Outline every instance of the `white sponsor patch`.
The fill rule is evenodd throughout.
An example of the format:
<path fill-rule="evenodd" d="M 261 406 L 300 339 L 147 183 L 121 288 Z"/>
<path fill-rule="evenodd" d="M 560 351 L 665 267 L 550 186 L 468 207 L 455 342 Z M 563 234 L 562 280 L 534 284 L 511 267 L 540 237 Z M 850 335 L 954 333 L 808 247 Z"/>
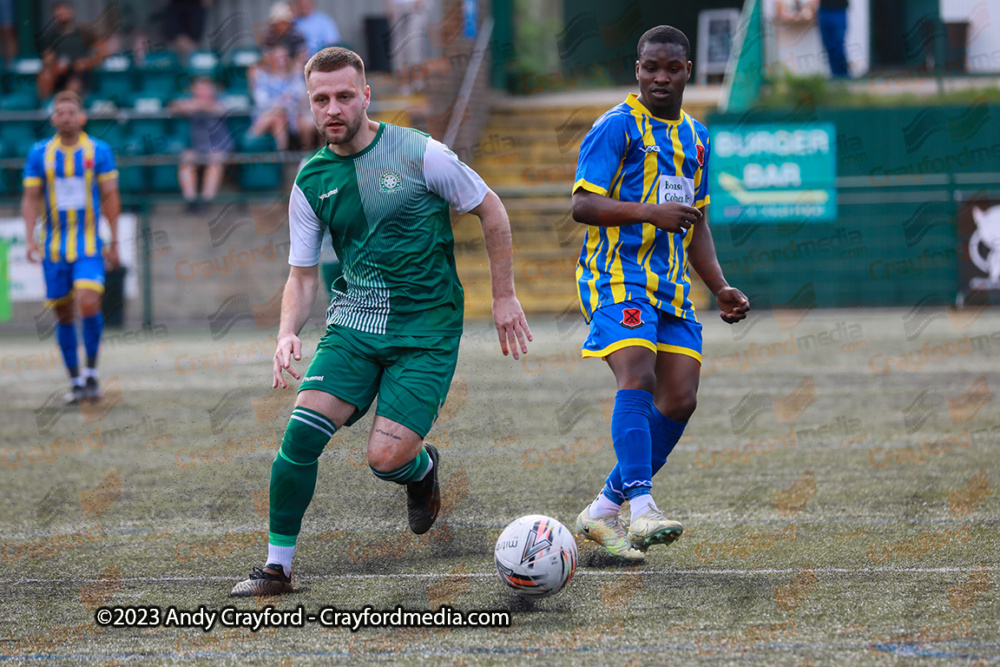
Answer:
<path fill-rule="evenodd" d="M 681 176 L 673 176 L 661 175 L 658 184 L 658 203 L 677 202 L 692 206 L 694 202 L 694 180 Z"/>
<path fill-rule="evenodd" d="M 82 177 L 57 177 L 55 180 L 56 200 L 59 211 L 79 210 L 86 208 L 86 190 L 85 179 Z"/>
<path fill-rule="evenodd" d="M 303 381 L 323 381 L 325 376 L 321 375 L 319 376 L 308 376 L 303 378 Z"/>

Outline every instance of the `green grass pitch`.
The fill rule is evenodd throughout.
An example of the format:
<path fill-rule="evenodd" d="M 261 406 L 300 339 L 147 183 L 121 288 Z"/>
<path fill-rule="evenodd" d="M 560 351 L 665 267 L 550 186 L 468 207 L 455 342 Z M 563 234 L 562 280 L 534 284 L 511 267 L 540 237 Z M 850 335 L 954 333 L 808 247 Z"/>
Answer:
<path fill-rule="evenodd" d="M 492 546 L 502 527 L 521 514 L 546 513 L 568 525 L 597 492 L 614 459 L 608 420 L 615 383 L 604 363 L 578 359 L 584 328 L 540 316 L 530 319 L 536 339 L 520 363 L 500 355 L 489 323 L 468 323 L 451 397 L 429 438 L 440 447 L 445 514 L 429 535 L 418 538 L 406 530 L 404 490 L 373 479 L 362 452 L 371 418 L 338 433 L 321 460 L 316 496 L 306 516 L 296 559 L 297 594 L 272 602 L 280 609 L 436 608 L 511 611 L 510 629 L 265 629 L 98 629 L 92 617 L 98 605 L 151 605 L 217 609 L 233 603 L 228 590 L 265 556 L 268 471 L 294 396 L 270 391 L 271 333 L 236 329 L 215 341 L 207 330 L 160 328 L 137 337 L 109 331 L 101 366 L 106 399 L 86 409 L 59 410 L 47 399 L 67 383 L 51 339 L 5 336 L 1 371 L 2 483 L 5 510 L 0 521 L 0 661 L 13 663 L 326 665 L 334 661 L 475 665 L 536 663 L 573 665 L 742 664 L 769 665 L 880 664 L 995 664 L 1000 658 L 1000 617 L 997 606 L 998 444 L 1000 440 L 1000 317 L 992 313 L 939 311 L 915 326 L 910 313 L 892 310 L 761 314 L 734 334 L 712 314 L 704 314 L 706 355 L 697 411 L 685 436 L 654 483 L 654 497 L 667 515 L 684 523 L 685 535 L 672 546 L 653 548 L 641 566 L 620 565 L 591 544 L 582 544 L 576 578 L 553 598 L 528 603 L 507 592 L 493 573 Z M 303 340 L 312 349 L 319 334 L 311 323 Z M 258 609 L 256 600 L 240 600 L 237 608 Z"/>

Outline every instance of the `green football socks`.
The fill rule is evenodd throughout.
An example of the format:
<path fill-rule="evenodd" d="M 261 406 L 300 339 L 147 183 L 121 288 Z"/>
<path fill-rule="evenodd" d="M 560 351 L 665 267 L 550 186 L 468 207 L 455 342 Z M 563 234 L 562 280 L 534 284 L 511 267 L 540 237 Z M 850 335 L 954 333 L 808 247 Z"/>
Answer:
<path fill-rule="evenodd" d="M 423 479 L 432 467 L 432 463 L 425 447 L 421 447 L 420 453 L 411 461 L 407 464 L 395 470 L 385 472 L 370 468 L 375 476 L 383 480 L 393 482 L 397 484 L 404 485 Z"/>
<path fill-rule="evenodd" d="M 291 416 L 281 445 L 272 465 L 270 484 L 270 529 L 269 544 L 282 547 L 293 547 L 301 528 L 302 519 L 314 493 L 318 469 L 318 459 L 324 448 L 337 429 L 331 420 L 316 411 L 301 407 L 295 407 Z"/>

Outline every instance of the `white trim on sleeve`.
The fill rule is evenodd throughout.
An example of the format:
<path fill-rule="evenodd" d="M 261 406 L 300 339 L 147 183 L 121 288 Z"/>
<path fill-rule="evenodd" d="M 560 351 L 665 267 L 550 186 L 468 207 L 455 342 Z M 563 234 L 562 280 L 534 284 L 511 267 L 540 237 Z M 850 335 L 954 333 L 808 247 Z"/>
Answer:
<path fill-rule="evenodd" d="M 432 138 L 428 138 L 424 156 L 424 174 L 428 189 L 448 201 L 453 209 L 461 215 L 479 205 L 491 190 L 475 171 L 460 161 L 455 153 L 444 144 Z"/>
<path fill-rule="evenodd" d="M 324 232 L 324 225 L 316 215 L 304 194 L 297 184 L 293 184 L 289 202 L 289 223 L 290 241 L 289 264 L 293 266 L 306 267 L 316 266 L 319 262 Z"/>

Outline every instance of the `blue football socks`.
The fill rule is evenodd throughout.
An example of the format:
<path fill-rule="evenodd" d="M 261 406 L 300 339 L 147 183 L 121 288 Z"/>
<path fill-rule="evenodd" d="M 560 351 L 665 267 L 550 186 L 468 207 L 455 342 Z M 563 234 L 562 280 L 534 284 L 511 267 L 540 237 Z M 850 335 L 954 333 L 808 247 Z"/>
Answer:
<path fill-rule="evenodd" d="M 683 434 L 686 424 L 674 420 L 662 414 L 655 406 L 651 405 L 648 415 L 651 440 L 651 468 L 653 477 L 662 468 L 670 454 Z M 604 486 L 603 493 L 609 500 L 620 505 L 625 499 L 622 478 L 620 459 L 609 475 Z"/>
<path fill-rule="evenodd" d="M 653 394 L 640 389 L 620 389 L 616 395 L 611 427 L 612 439 L 618 463 L 615 469 L 620 470 L 621 487 L 622 492 L 627 498 L 650 493 L 652 482 L 652 460 L 649 412 L 652 408 Z"/>
<path fill-rule="evenodd" d="M 100 312 L 95 315 L 83 318 L 83 334 L 88 366 L 90 369 L 95 367 L 103 330 L 104 322 L 103 313 Z"/>
<path fill-rule="evenodd" d="M 678 422 L 662 414 L 656 407 L 652 405 L 649 417 L 652 442 L 652 469 L 653 477 L 662 468 L 670 454 L 684 433 L 686 423 Z"/>
<path fill-rule="evenodd" d="M 66 366 L 69 372 L 71 377 L 75 378 L 79 375 L 78 347 L 75 323 L 65 323 L 57 323 L 57 340 Z"/>

